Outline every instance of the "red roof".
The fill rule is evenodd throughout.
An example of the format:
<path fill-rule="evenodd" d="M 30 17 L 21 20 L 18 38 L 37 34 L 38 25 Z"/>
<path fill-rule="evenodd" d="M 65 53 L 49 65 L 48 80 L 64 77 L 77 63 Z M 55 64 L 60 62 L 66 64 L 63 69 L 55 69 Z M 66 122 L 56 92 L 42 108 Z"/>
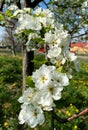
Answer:
<path fill-rule="evenodd" d="M 77 42 L 75 43 L 71 43 L 70 46 L 70 51 L 76 53 L 85 54 L 83 53 L 88 54 L 88 42 Z"/>
<path fill-rule="evenodd" d="M 70 46 L 72 48 L 76 46 L 76 47 L 87 48 L 88 48 L 88 42 L 77 42 L 75 43 L 71 43 Z"/>

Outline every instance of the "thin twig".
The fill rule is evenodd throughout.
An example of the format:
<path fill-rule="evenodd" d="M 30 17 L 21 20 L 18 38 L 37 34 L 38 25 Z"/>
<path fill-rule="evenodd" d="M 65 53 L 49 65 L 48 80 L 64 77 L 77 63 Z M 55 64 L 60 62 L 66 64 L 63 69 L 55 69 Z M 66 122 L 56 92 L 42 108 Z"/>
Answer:
<path fill-rule="evenodd" d="M 80 37 L 88 34 L 87 32 L 84 33 L 76 36 L 72 36 L 72 38 Z"/>
<path fill-rule="evenodd" d="M 72 117 L 68 118 L 68 121 L 70 121 L 78 117 L 86 114 L 87 112 L 88 114 L 88 108 L 87 108 L 81 112 L 77 114 L 74 114 Z"/>
<path fill-rule="evenodd" d="M 68 118 L 62 118 L 57 115 L 54 113 L 54 119 L 55 119 L 61 123 L 64 123 L 72 121 L 74 119 L 86 114 L 87 112 L 88 114 L 88 108 L 85 109 L 79 113 L 78 114 L 74 114 L 74 115 Z"/>

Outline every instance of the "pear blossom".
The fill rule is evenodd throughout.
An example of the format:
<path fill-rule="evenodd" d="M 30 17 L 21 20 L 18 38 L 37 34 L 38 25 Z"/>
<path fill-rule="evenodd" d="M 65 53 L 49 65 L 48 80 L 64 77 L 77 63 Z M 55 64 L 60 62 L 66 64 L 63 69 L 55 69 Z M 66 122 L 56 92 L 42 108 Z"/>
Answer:
<path fill-rule="evenodd" d="M 63 55 L 60 54 L 59 56 L 50 58 L 50 61 L 51 63 L 56 65 L 56 67 L 60 66 L 61 65 L 65 65 L 63 64 L 67 61 L 66 60 Z"/>
<path fill-rule="evenodd" d="M 23 94 L 18 100 L 20 103 L 27 104 L 32 104 L 38 106 L 38 102 L 37 102 L 39 99 L 39 91 L 37 91 L 37 90 L 30 87 L 28 89 L 27 87 L 27 91 L 26 89 Z"/>
<path fill-rule="evenodd" d="M 57 83 L 52 81 L 46 88 L 47 89 L 43 89 L 41 90 L 44 95 L 45 92 L 45 94 L 50 96 L 50 98 L 52 98 L 54 100 L 59 100 L 61 97 L 61 92 L 63 89 L 63 87 L 61 86 L 59 86 L 56 84 Z M 49 98 L 48 99 L 49 101 Z"/>
<path fill-rule="evenodd" d="M 29 89 L 28 87 L 28 89 L 24 91 L 23 96 L 22 96 L 17 100 L 21 103 L 30 104 L 30 101 L 33 96 L 34 96 L 33 92 L 34 94 L 34 89 L 30 87 Z"/>
<path fill-rule="evenodd" d="M 24 8 L 21 10 L 22 9 L 17 9 L 14 13 L 13 15 L 18 17 L 19 19 L 21 15 L 22 17 L 22 15 L 27 13 L 26 12 L 30 14 L 31 14 L 31 8 Z"/>
<path fill-rule="evenodd" d="M 59 47 L 55 47 L 48 50 L 48 52 L 47 57 L 50 58 L 54 58 L 59 56 L 61 52 L 61 48 Z"/>
<path fill-rule="evenodd" d="M 16 11 L 18 8 L 16 5 L 13 4 L 7 8 L 12 11 Z"/>
<path fill-rule="evenodd" d="M 43 91 L 42 89 L 40 99 L 38 102 L 38 103 L 43 110 L 47 111 L 51 111 L 53 108 L 54 106 L 55 108 L 55 105 L 53 101 L 52 97 L 50 93 L 47 93 L 46 89 Z"/>
<path fill-rule="evenodd" d="M 69 80 L 68 76 L 64 73 L 55 72 L 54 77 L 55 81 L 56 79 L 56 84 L 59 86 L 68 86 L 69 84 Z"/>
<path fill-rule="evenodd" d="M 49 32 L 45 33 L 45 38 L 44 39 L 46 43 L 49 43 L 49 46 L 50 48 L 57 47 L 59 46 L 61 42 L 61 38 L 58 38 L 55 33 L 54 35 L 50 30 Z"/>
<path fill-rule="evenodd" d="M 35 31 L 40 30 L 42 29 L 40 28 L 42 28 L 40 23 L 39 20 L 40 22 L 39 18 L 31 16 L 32 15 L 26 14 L 21 14 L 18 21 L 19 26 L 17 27 L 16 32 L 17 33 L 18 31 L 18 35 L 20 31 L 21 32 L 23 30 L 37 30 Z"/>
<path fill-rule="evenodd" d="M 36 88 L 40 89 L 39 90 L 43 88 L 44 87 L 46 87 L 53 78 L 53 74 L 52 74 L 55 69 L 55 67 L 53 66 L 48 66 L 44 64 L 45 65 L 43 65 L 39 68 L 40 69 L 35 71 L 35 73 L 34 71 L 32 77 L 33 81 L 35 84 Z"/>
<path fill-rule="evenodd" d="M 75 53 L 68 51 L 67 51 L 66 55 L 67 53 L 67 58 L 71 61 L 73 61 L 77 59 L 77 55 L 76 57 Z"/>
<path fill-rule="evenodd" d="M 24 124 L 25 123 L 25 119 L 24 116 L 26 115 L 26 111 L 22 109 L 19 114 L 18 118 L 20 122 L 18 123 L 20 124 Z"/>
<path fill-rule="evenodd" d="M 20 112 L 18 118 L 20 122 L 20 124 L 27 123 L 28 123 L 28 125 L 32 128 L 36 127 L 38 124 L 41 125 L 44 123 L 45 119 L 42 109 L 39 107 L 35 107 L 32 105 L 26 105 L 25 107 L 24 105 Z"/>
<path fill-rule="evenodd" d="M 48 9 L 43 9 L 40 7 L 36 9 L 34 13 L 35 14 L 38 16 L 41 15 L 43 17 L 49 17 L 47 18 L 51 17 L 49 18 L 54 18 L 54 14 Z"/>

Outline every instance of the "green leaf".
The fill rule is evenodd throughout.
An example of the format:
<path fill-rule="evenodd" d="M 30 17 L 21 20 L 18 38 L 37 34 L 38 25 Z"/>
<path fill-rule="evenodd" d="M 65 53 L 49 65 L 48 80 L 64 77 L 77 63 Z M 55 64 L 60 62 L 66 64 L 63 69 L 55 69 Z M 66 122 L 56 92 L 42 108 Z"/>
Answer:
<path fill-rule="evenodd" d="M 46 61 L 43 57 L 37 57 L 33 60 L 31 61 L 38 65 L 41 65 L 47 63 L 47 59 Z"/>
<path fill-rule="evenodd" d="M 29 29 L 31 30 L 25 30 L 27 29 L 23 30 L 23 32 L 26 36 L 26 34 L 34 33 L 34 30 Z"/>
<path fill-rule="evenodd" d="M 63 66 L 61 66 L 58 68 L 57 69 L 58 72 L 62 72 Z"/>
<path fill-rule="evenodd" d="M 7 10 L 5 14 L 7 15 L 5 16 L 11 17 L 13 14 L 11 10 Z"/>
<path fill-rule="evenodd" d="M 34 43 L 43 44 L 44 44 L 44 40 L 41 38 L 35 38 L 32 40 L 36 42 Z"/>
<path fill-rule="evenodd" d="M 32 79 L 32 76 L 28 76 L 27 78 L 26 76 L 26 84 L 31 87 L 35 87 Z"/>
<path fill-rule="evenodd" d="M 0 15 L 0 23 L 3 19 L 4 21 L 4 17 L 1 13 Z"/>

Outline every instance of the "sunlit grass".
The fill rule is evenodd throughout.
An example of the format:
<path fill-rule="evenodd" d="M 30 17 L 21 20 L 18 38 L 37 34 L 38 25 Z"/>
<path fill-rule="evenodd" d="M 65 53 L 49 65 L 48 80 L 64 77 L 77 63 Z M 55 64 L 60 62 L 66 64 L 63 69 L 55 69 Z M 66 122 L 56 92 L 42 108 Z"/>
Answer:
<path fill-rule="evenodd" d="M 21 96 L 22 82 L 22 77 L 21 73 L 22 65 L 22 56 L 20 55 L 14 57 L 11 55 L 0 55 L 0 73 L 1 71 L 0 78 L 0 98 L 1 116 L 0 125 L 1 123 L 0 129 L 5 130 L 3 129 L 12 130 L 19 130 L 20 127 L 21 127 L 21 130 L 22 130 L 26 129 L 22 126 L 20 126 L 19 125 L 18 120 L 17 116 L 18 118 L 19 109 L 20 107 L 17 101 L 17 100 L 20 94 Z M 80 60 L 80 70 L 79 72 L 73 71 L 73 77 L 70 81 L 70 85 L 66 87 L 64 87 L 61 100 L 60 99 L 57 103 L 56 101 L 57 106 L 57 110 L 56 111 L 57 115 L 63 118 L 68 118 L 74 114 L 76 114 L 88 107 L 88 60 Z M 57 129 L 58 130 L 77 130 L 75 129 L 83 130 L 87 130 L 88 128 L 88 116 L 87 114 L 85 115 L 80 117 L 68 123 L 62 124 L 57 121 L 55 121 L 55 126 Z M 49 111 L 46 118 L 47 120 L 44 125 L 40 127 L 40 130 L 49 130 L 51 121 L 50 122 L 51 118 L 50 113 Z M 36 68 L 40 66 L 43 62 L 47 62 L 42 59 L 44 59 L 44 55 L 42 53 L 40 57 L 36 56 L 34 63 L 36 63 L 36 61 L 40 59 L 40 61 L 39 66 L 36 66 Z M 11 82 L 8 81 L 10 78 Z M 19 70 L 19 74 L 18 72 Z"/>

